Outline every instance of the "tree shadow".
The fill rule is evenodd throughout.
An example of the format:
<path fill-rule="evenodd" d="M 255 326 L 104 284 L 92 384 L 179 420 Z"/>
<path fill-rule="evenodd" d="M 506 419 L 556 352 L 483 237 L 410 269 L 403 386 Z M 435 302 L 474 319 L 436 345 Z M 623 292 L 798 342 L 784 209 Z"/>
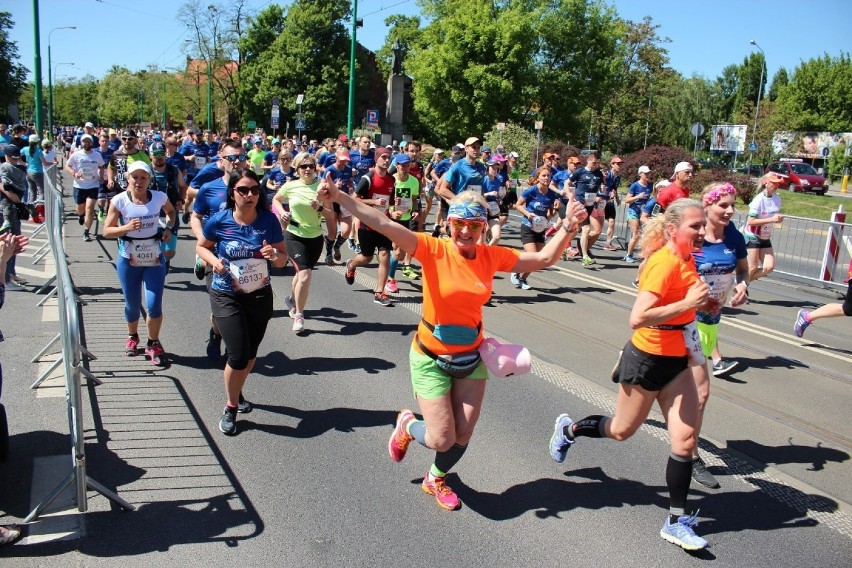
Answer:
<path fill-rule="evenodd" d="M 767 446 L 751 440 L 729 440 L 727 446 L 731 449 L 753 458 L 766 466 L 771 465 L 794 464 L 811 464 L 807 471 L 822 471 L 829 462 L 840 463 L 850 460 L 850 455 L 840 449 L 823 447 L 820 441 L 814 446 L 809 446 L 794 444 L 790 438 L 788 445 L 782 446 Z"/>
<path fill-rule="evenodd" d="M 275 435 L 303 439 L 318 437 L 333 430 L 338 432 L 351 433 L 357 428 L 392 427 L 397 415 L 397 411 L 369 410 L 338 407 L 319 410 L 302 410 L 287 406 L 278 406 L 258 403 L 253 405 L 256 411 L 260 410 L 299 419 L 299 424 L 295 427 L 279 424 L 268 424 L 255 422 L 243 414 L 240 418 L 238 424 L 240 429 L 249 430 L 255 430 Z"/>

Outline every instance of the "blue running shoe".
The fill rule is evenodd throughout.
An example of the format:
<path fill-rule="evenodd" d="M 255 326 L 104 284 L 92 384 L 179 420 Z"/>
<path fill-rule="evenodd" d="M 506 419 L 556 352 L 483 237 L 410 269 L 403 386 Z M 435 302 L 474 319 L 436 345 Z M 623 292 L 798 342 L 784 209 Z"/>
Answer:
<path fill-rule="evenodd" d="M 564 434 L 564 427 L 569 427 L 574 423 L 568 415 L 563 413 L 556 418 L 553 433 L 550 440 L 550 452 L 552 457 L 556 462 L 561 463 L 565 461 L 567 453 L 574 441 L 568 438 Z"/>
<path fill-rule="evenodd" d="M 692 528 L 698 525 L 696 519 L 698 512 L 696 511 L 692 516 L 680 516 L 677 523 L 671 524 L 667 518 L 662 527 L 660 534 L 661 537 L 671 543 L 676 544 L 685 550 L 693 551 L 703 549 L 708 546 L 708 542 L 704 539 L 696 535 Z"/>
<path fill-rule="evenodd" d="M 810 311 L 805 309 L 802 309 L 798 311 L 796 320 L 794 326 L 794 332 L 797 337 L 801 338 L 808 327 L 811 323 L 808 318 Z"/>
<path fill-rule="evenodd" d="M 517 287 L 520 288 L 521 284 L 520 283 L 520 277 L 518 273 L 511 273 L 510 278 L 510 282 Z"/>

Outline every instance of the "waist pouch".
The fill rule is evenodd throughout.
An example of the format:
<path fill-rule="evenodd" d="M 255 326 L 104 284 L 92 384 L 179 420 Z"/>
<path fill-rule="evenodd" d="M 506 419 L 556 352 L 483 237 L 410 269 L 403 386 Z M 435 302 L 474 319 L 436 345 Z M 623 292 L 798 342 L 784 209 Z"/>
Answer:
<path fill-rule="evenodd" d="M 481 357 L 480 352 L 476 350 L 449 355 L 437 355 L 423 345 L 418 335 L 415 335 L 415 340 L 418 346 L 423 353 L 435 361 L 436 365 L 444 372 L 450 376 L 457 379 L 465 378 L 474 372 L 481 362 Z"/>
<path fill-rule="evenodd" d="M 470 345 L 474 344 L 479 336 L 481 328 L 481 322 L 476 328 L 460 325 L 449 325 L 441 324 L 433 325 L 422 318 L 422 322 L 426 328 L 430 330 L 434 337 L 446 345 Z"/>

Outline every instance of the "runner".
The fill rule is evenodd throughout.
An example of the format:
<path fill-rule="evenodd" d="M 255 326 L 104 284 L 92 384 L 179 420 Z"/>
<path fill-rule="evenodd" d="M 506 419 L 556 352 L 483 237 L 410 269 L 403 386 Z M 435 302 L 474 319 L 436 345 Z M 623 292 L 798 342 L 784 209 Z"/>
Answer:
<path fill-rule="evenodd" d="M 545 232 L 548 226 L 548 218 L 553 215 L 558 205 L 559 193 L 550 189 L 551 171 L 548 166 L 541 166 L 529 180 L 530 187 L 523 191 L 514 208 L 522 215 L 521 228 L 521 241 L 526 252 L 539 252 L 545 247 Z M 530 272 L 524 273 L 512 273 L 510 279 L 511 283 L 524 290 L 530 290 L 531 286 L 526 282 Z"/>
<path fill-rule="evenodd" d="M 66 163 L 65 168 L 73 177 L 74 196 L 79 225 L 84 225 L 83 240 L 87 242 L 91 241 L 90 231 L 94 220 L 94 208 L 103 179 L 103 169 L 105 164 L 100 154 L 93 150 L 93 137 L 87 134 L 81 137 L 81 148 L 70 155 Z M 114 186 L 108 183 L 110 189 Z"/>
<path fill-rule="evenodd" d="M 750 276 L 749 282 L 753 282 L 768 275 L 775 269 L 775 257 L 771 241 L 771 237 L 774 224 L 782 224 L 784 216 L 780 214 L 781 200 L 777 194 L 778 184 L 784 180 L 773 171 L 764 175 L 760 180 L 759 192 L 749 205 L 749 211 L 744 233 L 748 250 L 748 260 Z"/>
<path fill-rule="evenodd" d="M 463 149 L 464 157 L 454 161 L 436 188 L 436 192 L 442 199 L 442 219 L 447 219 L 446 215 L 449 201 L 456 195 L 466 190 L 471 190 L 482 195 L 483 181 L 486 174 L 486 166 L 478 160 L 482 143 L 478 137 L 469 137 L 465 142 Z M 456 149 L 458 145 L 454 149 L 454 155 Z"/>
<path fill-rule="evenodd" d="M 279 190 L 272 204 L 274 213 L 281 221 L 284 232 L 284 241 L 287 253 L 296 270 L 291 283 L 291 293 L 285 300 L 289 314 L 293 321 L 292 330 L 300 334 L 304 329 L 304 310 L 308 299 L 313 270 L 322 252 L 324 240 L 321 221 L 325 215 L 327 225 L 334 224 L 333 213 L 330 207 L 327 211 L 317 197 L 317 190 L 320 182 L 316 174 L 317 166 L 315 157 L 307 152 L 300 152 L 293 161 L 300 177 L 283 185 Z"/>
<path fill-rule="evenodd" d="M 507 157 L 507 161 L 504 166 L 502 174 L 506 177 L 506 196 L 501 200 L 500 207 L 500 221 L 501 229 L 508 222 L 509 216 L 509 210 L 513 208 L 517 202 L 518 196 L 517 192 L 520 182 L 519 178 L 520 174 L 520 169 L 518 165 L 518 161 L 519 155 L 515 152 L 510 152 Z"/>
<path fill-rule="evenodd" d="M 196 252 L 212 267 L 213 275 L 208 286 L 211 307 L 217 327 L 222 331 L 228 355 L 224 371 L 224 380 L 227 402 L 219 423 L 220 431 L 227 435 L 235 435 L 237 431 L 236 414 L 252 412 L 252 405 L 243 395 L 244 384 L 256 361 L 257 351 L 273 313 L 273 296 L 269 271 L 270 266 L 283 267 L 287 260 L 281 228 L 275 216 L 269 211 L 256 175 L 251 171 L 237 170 L 229 177 L 225 209 L 212 215 L 203 228 L 203 237 L 196 243 Z"/>
<path fill-rule="evenodd" d="M 102 224 L 106 218 L 106 211 L 110 202 L 117 192 L 115 187 L 109 189 L 106 182 L 107 178 L 105 171 L 101 178 L 101 182 L 97 197 L 97 220 Z M 108 133 L 104 132 L 98 137 L 99 146 L 96 150 L 101 156 L 106 167 L 111 161 L 114 152 L 109 145 L 110 139 Z"/>
<path fill-rule="evenodd" d="M 801 309 L 798 311 L 796 320 L 794 324 L 794 332 L 797 337 L 803 337 L 805 331 L 815 320 L 826 318 L 842 317 L 843 316 L 852 317 L 852 259 L 848 268 L 846 283 L 848 284 L 845 298 L 843 303 L 838 303 L 826 304 L 814 310 Z"/>
<path fill-rule="evenodd" d="M 434 192 L 437 196 L 439 200 L 439 206 L 432 233 L 435 238 L 443 234 L 447 234 L 444 225 L 446 218 L 446 213 L 447 203 L 442 195 L 438 194 L 438 189 L 441 187 L 444 177 L 452 165 L 463 158 L 465 153 L 464 145 L 456 144 L 452 149 L 451 156 L 441 160 L 432 167 L 431 178 L 436 183 Z"/>
<path fill-rule="evenodd" d="M 605 177 L 604 184 L 606 188 L 607 199 L 604 211 L 604 215 L 607 225 L 606 238 L 606 242 L 603 248 L 609 251 L 614 251 L 619 249 L 612 242 L 614 235 L 617 207 L 620 203 L 618 193 L 618 189 L 621 182 L 621 178 L 620 171 L 623 160 L 618 156 L 613 156 L 610 161 L 610 168 Z"/>
<path fill-rule="evenodd" d="M 549 444 L 551 456 L 559 463 L 563 463 L 569 450 L 578 437 L 602 438 L 623 441 L 631 437 L 645 421 L 654 402 L 658 403 L 667 423 L 671 447 L 665 475 L 669 493 L 669 514 L 660 531 L 661 537 L 688 550 L 704 549 L 709 543 L 693 532 L 696 514 L 687 517 L 685 510 L 696 444 L 698 397 L 689 366 L 688 347 L 684 339 L 684 327 L 694 321 L 696 309 L 707 301 L 709 287 L 698 278 L 692 253 L 701 247 L 704 234 L 704 213 L 700 202 L 684 199 L 673 204 L 666 212 L 650 221 L 641 235 L 642 249 L 649 255 L 648 268 L 641 277 L 639 291 L 630 316 L 630 326 L 636 330 L 625 347 L 616 378 L 620 383 L 614 417 L 592 415 L 574 423 L 566 413 L 557 417 Z"/>
<path fill-rule="evenodd" d="M 334 204 L 334 218 L 332 222 L 335 226 L 339 226 L 339 233 L 334 241 L 325 240 L 326 253 L 325 262 L 328 266 L 333 266 L 335 262 L 342 260 L 341 249 L 342 245 L 351 234 L 352 226 L 352 216 L 348 211 L 341 209 L 339 205 Z M 351 193 L 353 189 L 353 180 L 356 170 L 350 166 L 350 153 L 344 149 L 340 149 L 334 156 L 335 160 L 324 169 L 332 175 L 331 179 L 338 184 L 338 188 L 347 193 Z"/>
<path fill-rule="evenodd" d="M 144 352 L 155 365 L 165 365 L 165 354 L 159 336 L 163 320 L 162 301 L 166 271 L 164 257 L 160 250 L 160 243 L 171 239 L 176 213 L 165 193 L 148 189 L 152 177 L 150 167 L 141 160 L 130 164 L 124 176 L 129 188 L 115 196 L 108 211 L 103 232 L 105 238 L 117 238 L 119 250 L 116 267 L 125 300 L 124 311 L 128 329 L 128 336 L 125 343 L 125 353 L 128 357 L 137 355 L 139 342 L 138 327 L 141 310 L 141 298 L 143 283 L 145 288 L 146 308 L 146 323 L 148 338 Z M 161 232 L 159 226 L 160 211 L 166 214 L 166 228 Z"/>
<path fill-rule="evenodd" d="M 409 353 L 412 383 L 424 420 L 418 420 L 410 410 L 404 409 L 399 414 L 388 447 L 391 459 L 397 463 L 405 457 L 410 441 L 415 440 L 436 452 L 434 463 L 424 477 L 421 487 L 427 493 L 434 496 L 441 507 L 450 510 L 460 508 L 459 497 L 446 484 L 446 475 L 455 466 L 465 453 L 480 414 L 488 373 L 477 353 L 471 356 L 482 340 L 482 306 L 490 299 L 495 272 L 529 272 L 553 265 L 585 212 L 578 207 L 559 238 L 554 238 L 542 251 L 535 253 L 477 244 L 480 233 L 484 230 L 487 213 L 484 197 L 471 191 L 464 191 L 453 199 L 448 213 L 453 227 L 451 240 L 436 239 L 425 233 L 416 233 L 389 219 L 384 212 L 337 190 L 333 183 L 327 180 L 321 186 L 320 196 L 339 203 L 372 228 L 414 256 L 423 266 L 423 316 Z M 452 366 L 452 376 L 439 365 Z"/>
<path fill-rule="evenodd" d="M 697 311 L 697 326 L 703 354 L 711 363 L 692 367 L 693 377 L 697 387 L 699 412 L 696 427 L 696 439 L 698 439 L 708 398 L 710 394 L 710 371 L 716 376 L 716 370 L 724 364 L 718 353 L 718 325 L 721 318 L 721 310 L 733 290 L 730 306 L 735 307 L 744 303 L 747 297 L 748 281 L 748 266 L 745 240 L 742 235 L 730 221 L 735 211 L 736 189 L 729 183 L 716 183 L 706 187 L 701 196 L 706 218 L 705 235 L 701 250 L 693 253 L 699 276 L 709 286 L 709 301 Z M 719 484 L 698 454 L 698 449 L 696 444 L 692 472 L 693 479 L 706 487 L 718 488 Z M 725 370 L 729 370 L 736 366 L 735 362 Z M 708 364 L 712 364 L 712 369 L 708 369 Z"/>
<path fill-rule="evenodd" d="M 632 183 L 624 200 L 627 206 L 626 213 L 629 228 L 631 232 L 631 236 L 627 248 L 627 253 L 623 259 L 627 263 L 636 263 L 637 259 L 633 255 L 640 233 L 640 220 L 642 213 L 642 208 L 646 205 L 650 198 L 652 191 L 651 185 L 649 180 L 650 172 L 650 168 L 645 165 L 641 165 L 638 170 L 639 179 Z"/>
<path fill-rule="evenodd" d="M 602 229 L 601 216 L 594 216 L 596 209 L 602 212 L 605 202 L 601 196 L 603 180 L 603 175 L 600 169 L 599 157 L 597 151 L 591 151 L 587 156 L 586 166 L 577 168 L 569 178 L 574 187 L 575 199 L 584 204 L 588 215 L 583 223 L 580 241 L 580 246 L 582 257 L 582 263 L 584 267 L 594 265 L 595 261 L 590 255 L 589 250 L 600 234 Z"/>
<path fill-rule="evenodd" d="M 152 163 L 151 167 L 153 176 L 150 188 L 167 194 L 169 201 L 176 211 L 181 211 L 186 190 L 186 185 L 178 168 L 167 163 L 165 143 L 157 140 L 151 144 L 149 151 Z M 166 262 L 166 274 L 170 272 L 170 261 L 175 255 L 180 225 L 180 221 L 177 217 L 174 222 L 171 237 L 168 241 L 163 243 L 162 249 Z"/>
<path fill-rule="evenodd" d="M 358 236 L 361 249 L 354 258 L 349 260 L 346 265 L 345 280 L 349 286 L 354 283 L 357 268 L 371 263 L 376 250 L 378 250 L 377 284 L 374 293 L 374 302 L 385 307 L 394 306 L 393 302 L 385 291 L 388 275 L 390 261 L 389 256 L 393 245 L 390 239 L 370 227 L 361 224 L 358 230 Z M 378 148 L 375 152 L 375 168 L 362 177 L 355 190 L 358 200 L 374 208 L 390 218 L 389 206 L 393 201 L 396 179 L 388 173 L 390 162 L 390 151 L 385 148 Z M 342 208 L 352 211 L 343 201 L 338 201 Z"/>
<path fill-rule="evenodd" d="M 420 213 L 420 191 L 421 183 L 419 179 L 410 173 L 410 169 L 414 162 L 407 151 L 397 155 L 394 177 L 395 181 L 392 202 L 390 209 L 390 217 L 405 227 L 417 231 L 417 223 Z M 395 243 L 392 243 L 392 253 L 389 262 L 388 278 L 384 288 L 385 292 L 394 293 L 398 292 L 398 286 L 395 278 L 395 274 L 399 263 L 408 260 L 403 269 L 403 273 L 410 278 L 419 278 L 410 265 L 410 256 Z"/>
<path fill-rule="evenodd" d="M 693 175 L 693 167 L 691 163 L 687 162 L 680 162 L 675 165 L 672 183 L 660 188 L 657 197 L 657 201 L 661 211 L 665 211 L 671 203 L 680 198 L 688 198 L 690 194 L 690 185 Z"/>
<path fill-rule="evenodd" d="M 487 244 L 494 246 L 498 245 L 502 235 L 502 227 L 500 221 L 501 205 L 507 193 L 505 185 L 505 181 L 500 172 L 502 168 L 503 162 L 496 159 L 499 154 L 487 162 L 487 175 L 483 181 L 483 195 L 486 199 L 488 211 L 487 221 L 488 225 L 488 236 L 490 236 L 490 240 Z M 486 233 L 483 231 L 483 242 L 479 244 L 485 244 Z"/>

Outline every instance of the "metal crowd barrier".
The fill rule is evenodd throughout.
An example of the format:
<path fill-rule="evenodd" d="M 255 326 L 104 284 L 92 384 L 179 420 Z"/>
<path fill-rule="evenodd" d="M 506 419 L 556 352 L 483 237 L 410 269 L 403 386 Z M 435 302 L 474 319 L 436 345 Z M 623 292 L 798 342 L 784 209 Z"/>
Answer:
<path fill-rule="evenodd" d="M 45 171 L 45 212 L 49 246 L 55 263 L 55 287 L 51 294 L 56 294 L 58 299 L 60 326 L 59 333 L 31 361 L 38 362 L 58 341 L 61 346 L 61 356 L 30 388 L 36 388 L 60 365 L 64 365 L 68 422 L 72 445 L 70 471 L 64 480 L 54 489 L 29 513 L 24 522 L 34 521 L 68 486 L 75 486 L 77 510 L 82 513 L 87 511 L 87 489 L 94 490 L 126 510 L 136 510 L 133 506 L 86 474 L 85 440 L 84 436 L 81 381 L 83 376 L 96 385 L 102 383 L 83 366 L 83 354 L 91 360 L 96 358 L 80 344 L 79 303 L 68 267 L 63 241 L 63 195 L 56 166 Z"/>

